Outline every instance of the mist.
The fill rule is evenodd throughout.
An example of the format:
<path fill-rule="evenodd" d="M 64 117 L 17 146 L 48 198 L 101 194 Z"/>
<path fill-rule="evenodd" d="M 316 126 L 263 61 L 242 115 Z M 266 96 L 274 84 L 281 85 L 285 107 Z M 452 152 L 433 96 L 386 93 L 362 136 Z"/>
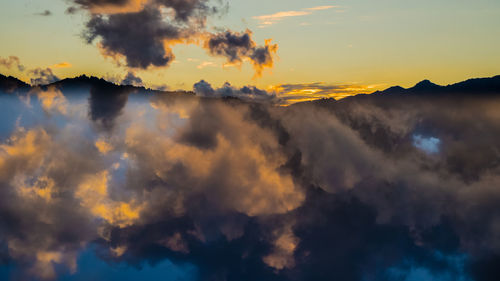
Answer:
<path fill-rule="evenodd" d="M 174 280 L 497 280 L 500 255 L 500 98 L 485 88 L 433 90 L 416 87 L 405 92 L 384 92 L 335 100 L 320 100 L 283 106 L 276 95 L 250 87 L 237 89 L 228 84 L 215 90 L 205 80 L 195 84 L 192 92 L 183 93 L 154 91 L 139 87 L 116 85 L 94 78 L 79 80 L 67 80 L 44 86 L 8 87 L 0 94 L 0 268 L 7 269 L 6 278 L 13 280 L 84 280 L 92 277 L 82 260 L 104 261 L 103 269 L 119 266 L 125 270 L 170 270 Z"/>

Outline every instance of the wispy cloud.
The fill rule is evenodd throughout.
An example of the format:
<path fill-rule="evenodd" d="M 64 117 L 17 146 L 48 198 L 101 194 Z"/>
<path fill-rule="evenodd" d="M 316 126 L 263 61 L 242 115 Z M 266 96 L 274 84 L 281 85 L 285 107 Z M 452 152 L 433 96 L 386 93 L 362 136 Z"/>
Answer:
<path fill-rule="evenodd" d="M 197 67 L 198 69 L 202 69 L 208 67 L 215 67 L 217 66 L 214 62 L 210 61 L 204 61 L 200 63 Z"/>
<path fill-rule="evenodd" d="M 305 10 L 314 11 L 326 10 L 334 8 L 338 8 L 340 6 L 333 6 L 329 5 L 331 6 L 319 6 L 308 8 Z"/>
<path fill-rule="evenodd" d="M 261 26 L 266 26 L 274 24 L 279 21 L 283 19 L 288 17 L 292 17 L 303 16 L 311 14 L 311 12 L 307 11 L 285 11 L 283 12 L 279 12 L 274 14 L 258 16 L 253 17 L 253 18 L 258 20 L 259 21 Z"/>
<path fill-rule="evenodd" d="M 15 56 L 10 56 L 7 58 L 0 57 L 0 66 L 4 67 L 8 69 L 12 68 L 13 66 L 17 67 L 18 70 L 22 72 L 25 68 L 21 63 L 19 57 Z"/>
<path fill-rule="evenodd" d="M 326 10 L 334 8 L 338 8 L 340 6 L 315 6 L 317 7 L 306 8 L 302 10 L 296 11 L 283 11 L 272 14 L 257 16 L 252 17 L 259 21 L 259 27 L 266 27 L 274 24 L 284 19 L 284 18 L 295 17 L 305 16 L 310 15 L 315 12 L 318 11 Z"/>
<path fill-rule="evenodd" d="M 68 68 L 72 67 L 72 64 L 68 62 L 63 62 L 56 64 L 51 67 L 53 68 Z"/>

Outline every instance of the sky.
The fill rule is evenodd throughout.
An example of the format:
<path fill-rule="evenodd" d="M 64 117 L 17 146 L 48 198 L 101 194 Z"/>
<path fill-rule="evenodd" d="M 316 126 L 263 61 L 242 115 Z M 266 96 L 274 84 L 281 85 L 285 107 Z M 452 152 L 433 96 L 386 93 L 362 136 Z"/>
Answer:
<path fill-rule="evenodd" d="M 257 0 L 253 1 L 235 0 L 224 2 L 223 6 L 228 8 L 221 12 L 207 17 L 207 31 L 226 29 L 241 32 L 249 29 L 256 44 L 263 45 L 266 38 L 278 45 L 272 67 L 265 67 L 261 76 L 257 78 L 251 65 L 247 60 L 238 66 L 228 65 L 224 57 L 210 55 L 199 43 L 173 45 L 174 60 L 167 66 L 140 68 L 130 68 L 104 56 L 97 46 L 99 39 L 89 44 L 82 37 L 90 14 L 85 8 L 71 15 L 65 12 L 72 5 L 72 1 L 56 0 L 22 0 L 16 1 L 0 0 L 0 10 L 0 57 L 17 56 L 27 68 L 50 67 L 58 78 L 73 77 L 83 74 L 109 78 L 124 77 L 129 70 L 141 78 L 147 87 L 191 90 L 194 84 L 202 79 L 220 87 L 225 81 L 237 86 L 252 85 L 265 89 L 279 89 L 279 85 L 293 84 L 306 85 L 314 83 L 325 85 L 354 85 L 357 91 L 369 92 L 395 85 L 409 87 L 424 79 L 429 79 L 438 84 L 448 84 L 475 77 L 490 77 L 500 73 L 500 38 L 498 28 L 500 24 L 500 2 L 493 0 L 459 0 L 419 1 L 395 0 L 365 1 L 361 0 L 341 1 Z M 15 76 L 29 82 L 29 74 L 0 67 L 2 73 Z"/>

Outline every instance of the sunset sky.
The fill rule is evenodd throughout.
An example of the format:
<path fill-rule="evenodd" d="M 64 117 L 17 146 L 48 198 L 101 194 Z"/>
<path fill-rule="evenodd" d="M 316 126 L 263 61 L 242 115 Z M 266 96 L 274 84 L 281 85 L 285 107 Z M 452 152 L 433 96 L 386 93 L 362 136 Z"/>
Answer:
<path fill-rule="evenodd" d="M 156 67 L 152 66 L 145 69 L 129 68 L 103 56 L 97 46 L 99 39 L 89 44 L 82 37 L 90 12 L 84 8 L 72 14 L 66 12 L 72 1 L 61 0 L 0 0 L 0 57 L 17 56 L 26 69 L 50 67 L 58 77 L 63 78 L 85 74 L 101 77 L 122 79 L 130 70 L 143 80 L 147 87 L 167 87 L 172 90 L 181 89 L 192 90 L 193 84 L 203 79 L 218 87 L 227 81 L 236 86 L 253 85 L 265 89 L 274 89 L 281 84 L 297 84 L 306 90 L 309 83 L 319 83 L 324 86 L 341 85 L 355 86 L 354 91 L 370 92 L 394 85 L 411 86 L 423 79 L 429 79 L 438 84 L 449 84 L 473 77 L 488 77 L 500 73 L 500 32 L 500 2 L 495 0 L 432 0 L 413 1 L 387 0 L 375 1 L 279 0 L 229 1 L 227 11 L 208 16 L 206 31 L 213 32 L 226 28 L 240 33 L 248 29 L 253 32 L 252 38 L 257 45 L 263 45 L 266 39 L 272 39 L 272 44 L 278 45 L 273 67 L 266 67 L 261 77 L 255 77 L 253 67 L 247 60 L 240 66 L 224 65 L 228 62 L 224 57 L 210 55 L 200 44 L 178 44 L 173 47 L 174 60 L 167 66 Z M 29 82 L 29 73 L 0 66 L 0 72 L 18 77 Z"/>

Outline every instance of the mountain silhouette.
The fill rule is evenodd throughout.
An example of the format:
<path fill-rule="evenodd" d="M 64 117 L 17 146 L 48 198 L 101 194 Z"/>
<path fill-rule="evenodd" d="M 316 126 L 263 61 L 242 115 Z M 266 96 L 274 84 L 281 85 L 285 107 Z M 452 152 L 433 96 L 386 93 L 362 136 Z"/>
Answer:
<path fill-rule="evenodd" d="M 472 94 L 477 96 L 500 95 L 500 75 L 489 78 L 480 78 L 470 79 L 459 83 L 442 86 L 435 84 L 428 80 L 424 80 L 418 83 L 414 86 L 406 89 L 398 86 L 392 87 L 382 91 L 375 92 L 376 95 L 402 95 L 406 94 L 429 95 L 468 95 Z"/>
<path fill-rule="evenodd" d="M 500 96 L 500 75 L 488 78 L 476 78 L 445 86 L 438 85 L 428 80 L 424 80 L 409 88 L 405 88 L 398 86 L 394 86 L 382 91 L 377 91 L 371 94 L 362 94 L 345 98 L 339 101 L 344 103 L 355 100 L 377 99 L 382 100 L 386 98 L 393 97 L 438 97 L 448 96 L 457 97 L 479 97 Z M 55 87 L 64 92 L 70 94 L 81 89 L 82 93 L 87 93 L 93 89 L 99 89 L 100 95 L 105 95 L 120 92 L 150 94 L 186 94 L 190 96 L 195 94 L 190 91 L 164 91 L 154 90 L 143 87 L 116 84 L 97 77 L 83 75 L 72 78 L 67 78 L 50 84 L 38 86 L 32 86 L 14 77 L 0 74 L 0 90 L 9 93 L 14 91 L 27 92 L 31 89 L 37 87 L 46 90 L 51 87 Z M 313 101 L 303 102 L 299 104 L 314 104 L 327 105 L 335 102 L 335 99 L 321 99 Z"/>
<path fill-rule="evenodd" d="M 1 74 L 0 75 L 0 90 L 4 91 L 9 92 L 13 91 L 17 89 L 27 89 L 31 87 L 30 85 L 14 77 L 10 76 L 5 76 Z"/>

